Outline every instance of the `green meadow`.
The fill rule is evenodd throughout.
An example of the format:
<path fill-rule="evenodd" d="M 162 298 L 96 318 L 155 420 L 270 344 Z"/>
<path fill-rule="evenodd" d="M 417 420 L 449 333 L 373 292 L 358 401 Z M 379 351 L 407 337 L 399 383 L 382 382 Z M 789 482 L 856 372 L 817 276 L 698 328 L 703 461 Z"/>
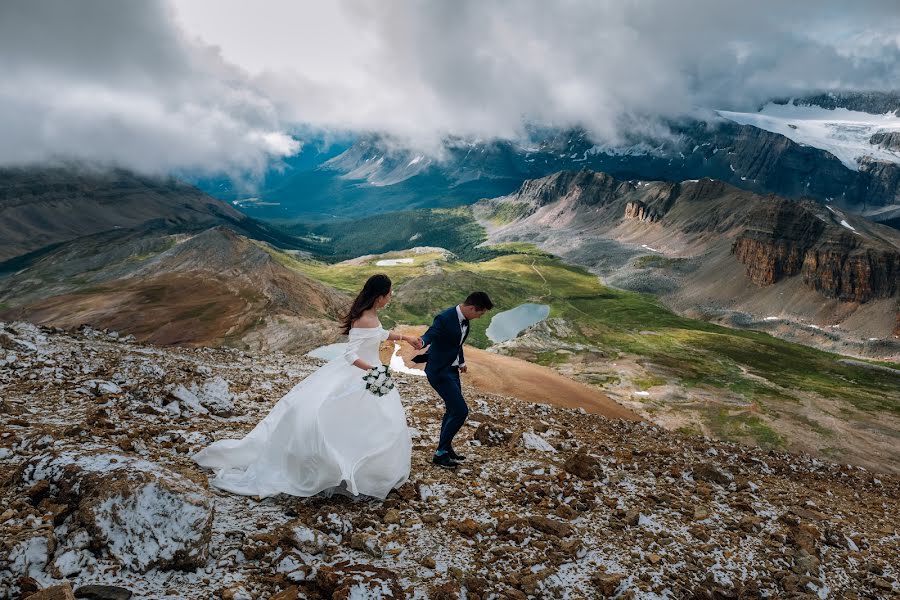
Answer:
<path fill-rule="evenodd" d="M 731 329 L 702 321 L 680 317 L 667 309 L 652 296 L 619 290 L 602 285 L 596 276 L 527 245 L 517 244 L 494 249 L 506 254 L 481 262 L 447 259 L 440 253 L 414 255 L 401 252 L 384 255 L 361 264 L 331 263 L 300 259 L 269 249 L 280 263 L 348 293 L 353 293 L 368 276 L 382 271 L 390 275 L 395 285 L 394 299 L 383 315 L 384 324 L 429 324 L 434 313 L 461 300 L 470 290 L 488 291 L 496 305 L 495 312 L 507 310 L 527 301 L 550 305 L 550 318 L 564 318 L 569 334 L 560 339 L 560 346 L 592 347 L 610 362 L 623 355 L 635 358 L 653 374 L 639 388 L 670 381 L 685 387 L 725 390 L 762 405 L 797 401 L 797 393 L 809 393 L 839 400 L 859 410 L 900 413 L 900 376 L 839 363 L 840 356 L 785 341 L 761 332 Z M 777 438 L 757 420 L 739 419 L 752 436 L 777 446 Z M 474 321 L 469 343 L 484 348 L 491 344 L 485 334 L 489 319 Z M 414 263 L 385 267 L 374 264 L 379 258 L 413 257 Z M 539 354 L 537 361 L 548 365 L 563 360 L 563 355 L 550 351 Z M 717 413 L 708 419 L 723 435 L 735 429 L 721 424 L 726 418 Z"/>

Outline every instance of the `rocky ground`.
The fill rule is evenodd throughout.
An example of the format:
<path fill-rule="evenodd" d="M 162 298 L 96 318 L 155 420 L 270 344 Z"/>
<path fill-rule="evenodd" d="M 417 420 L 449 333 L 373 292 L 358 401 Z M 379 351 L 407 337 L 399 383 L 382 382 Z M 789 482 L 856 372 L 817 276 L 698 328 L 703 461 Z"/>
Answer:
<path fill-rule="evenodd" d="M 411 481 L 384 501 L 352 501 L 343 497 L 300 499 L 281 496 L 260 501 L 217 493 L 189 456 L 212 440 L 244 434 L 289 389 L 320 364 L 317 360 L 279 354 L 256 355 L 228 349 L 171 349 L 140 345 L 116 335 L 87 329 L 69 334 L 18 323 L 0 325 L 0 598 L 51 597 L 70 597 L 69 584 L 80 597 L 127 597 L 127 592 L 83 588 L 88 585 L 120 586 L 140 597 L 243 598 L 718 598 L 797 597 L 888 598 L 900 595 L 900 478 L 800 456 L 764 452 L 698 437 L 679 436 L 649 424 L 611 420 L 581 411 L 468 392 L 472 413 L 457 448 L 469 456 L 465 467 L 448 473 L 428 463 L 443 408 L 419 376 L 399 375 L 414 443 Z"/>

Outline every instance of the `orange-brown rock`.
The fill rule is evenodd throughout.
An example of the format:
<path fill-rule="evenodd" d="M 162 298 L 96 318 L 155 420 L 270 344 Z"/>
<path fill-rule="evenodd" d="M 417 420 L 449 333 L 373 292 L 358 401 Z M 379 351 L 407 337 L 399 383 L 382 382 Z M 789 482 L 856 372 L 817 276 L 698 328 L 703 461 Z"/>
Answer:
<path fill-rule="evenodd" d="M 803 263 L 803 255 L 795 245 L 772 240 L 758 239 L 752 234 L 739 237 L 732 246 L 732 252 L 747 268 L 747 275 L 756 285 L 771 285 L 784 278 L 798 274 Z"/>
<path fill-rule="evenodd" d="M 854 302 L 866 302 L 873 299 L 895 296 L 900 292 L 900 249 L 881 236 L 866 234 L 849 223 L 843 215 L 833 210 L 825 210 L 811 202 L 792 202 L 770 197 L 754 211 L 744 232 L 737 237 L 732 245 L 732 254 L 747 267 L 747 276 L 757 285 L 770 285 L 790 276 L 802 275 L 804 284 L 827 297 Z"/>
<path fill-rule="evenodd" d="M 625 218 L 627 219 L 654 222 L 660 219 L 658 215 L 648 210 L 647 206 L 640 202 L 627 202 L 625 209 Z"/>

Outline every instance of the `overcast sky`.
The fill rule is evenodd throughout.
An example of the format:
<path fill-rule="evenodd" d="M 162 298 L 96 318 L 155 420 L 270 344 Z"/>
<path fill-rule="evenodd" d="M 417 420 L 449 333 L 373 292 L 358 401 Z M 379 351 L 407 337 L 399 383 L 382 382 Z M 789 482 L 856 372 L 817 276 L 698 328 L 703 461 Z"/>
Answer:
<path fill-rule="evenodd" d="M 72 157 L 155 172 L 185 169 L 214 173 L 256 172 L 300 147 L 299 127 L 386 132 L 421 148 L 435 148 L 445 136 L 517 137 L 524 122 L 585 126 L 598 141 L 613 141 L 625 130 L 654 127 L 660 118 L 695 114 L 709 108 L 750 109 L 769 97 L 832 89 L 883 89 L 900 79 L 900 13 L 896 0 L 843 1 L 613 0 L 332 1 L 238 0 L 4 0 L 0 5 L 0 164 L 18 164 Z"/>

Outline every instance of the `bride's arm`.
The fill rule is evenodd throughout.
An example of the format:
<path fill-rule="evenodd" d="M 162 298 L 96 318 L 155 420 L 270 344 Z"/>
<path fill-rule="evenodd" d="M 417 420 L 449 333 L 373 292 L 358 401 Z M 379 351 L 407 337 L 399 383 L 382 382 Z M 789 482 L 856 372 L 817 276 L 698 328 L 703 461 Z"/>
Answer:
<path fill-rule="evenodd" d="M 389 341 L 397 341 L 395 340 L 403 341 L 415 346 L 418 338 L 412 336 L 408 336 L 397 333 L 393 331 L 389 331 L 387 339 Z"/>
<path fill-rule="evenodd" d="M 344 360 L 349 364 L 357 367 L 365 371 L 369 370 L 374 366 L 361 358 L 360 359 L 358 352 L 364 340 L 362 339 L 353 339 L 352 335 L 343 355 Z"/>

